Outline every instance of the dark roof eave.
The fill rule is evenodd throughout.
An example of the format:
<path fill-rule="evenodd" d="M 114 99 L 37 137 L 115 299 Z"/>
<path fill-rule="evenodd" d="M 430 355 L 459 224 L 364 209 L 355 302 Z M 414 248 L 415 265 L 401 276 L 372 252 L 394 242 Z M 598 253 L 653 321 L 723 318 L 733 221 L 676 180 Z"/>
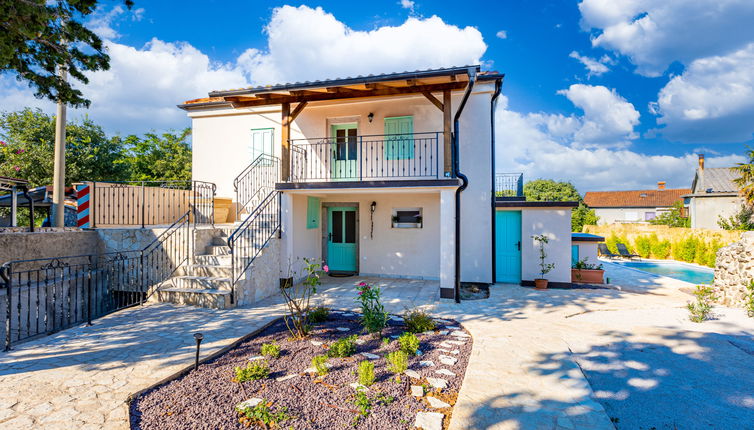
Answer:
<path fill-rule="evenodd" d="M 726 197 L 739 196 L 739 192 L 724 191 L 719 192 L 714 192 L 708 193 L 704 192 L 700 193 L 694 193 L 680 196 L 684 198 L 703 197 Z"/>
<path fill-rule="evenodd" d="M 176 106 L 183 110 L 187 110 L 196 108 L 217 107 L 232 107 L 232 104 L 230 102 L 220 101 L 216 101 L 218 102 L 213 102 L 191 103 L 180 104 Z"/>

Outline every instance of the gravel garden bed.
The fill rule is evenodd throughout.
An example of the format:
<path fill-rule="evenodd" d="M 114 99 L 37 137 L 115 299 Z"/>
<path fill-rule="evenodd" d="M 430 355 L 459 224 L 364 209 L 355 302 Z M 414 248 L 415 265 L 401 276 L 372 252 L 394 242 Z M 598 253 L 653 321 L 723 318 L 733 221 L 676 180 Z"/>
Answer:
<path fill-rule="evenodd" d="M 146 392 L 133 400 L 130 407 L 132 429 L 229 429 L 263 427 L 265 419 L 273 427 L 301 429 L 329 429 L 353 427 L 359 429 L 409 429 L 417 426 L 429 430 L 447 428 L 458 391 L 462 383 L 472 345 L 471 336 L 455 321 L 437 320 L 435 330 L 415 334 L 419 341 L 419 355 L 408 354 L 407 371 L 395 374 L 386 355 L 403 348 L 398 339 L 406 330 L 403 319 L 397 316 L 391 316 L 381 338 L 361 331 L 360 314 L 346 311 L 331 311 L 327 320 L 314 325 L 306 339 L 294 340 L 282 319 L 219 357 L 200 365 L 198 369 Z M 336 341 L 353 336 L 354 355 L 326 358 L 327 374 L 320 377 L 312 367 L 312 359 L 319 355 L 327 355 Z M 269 375 L 260 379 L 237 382 L 236 367 L 244 368 L 250 364 L 268 363 Z M 357 369 L 364 360 L 374 366 L 374 383 L 367 387 L 356 385 L 359 378 Z M 262 355 L 262 345 L 274 343 L 281 348 L 278 358 Z M 238 412 L 238 404 L 247 414 Z"/>

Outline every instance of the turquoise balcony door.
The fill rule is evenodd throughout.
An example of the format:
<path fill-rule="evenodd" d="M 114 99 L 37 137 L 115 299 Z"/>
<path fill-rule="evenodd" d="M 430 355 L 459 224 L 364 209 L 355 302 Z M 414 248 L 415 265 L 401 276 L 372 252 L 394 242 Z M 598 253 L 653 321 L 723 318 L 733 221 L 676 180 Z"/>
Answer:
<path fill-rule="evenodd" d="M 335 124 L 331 126 L 331 180 L 355 180 L 359 178 L 358 165 L 358 138 L 357 123 L 350 124 Z"/>
<path fill-rule="evenodd" d="M 329 207 L 328 212 L 327 259 L 327 263 L 329 267 L 330 271 L 341 272 L 357 272 L 357 248 L 356 207 Z"/>

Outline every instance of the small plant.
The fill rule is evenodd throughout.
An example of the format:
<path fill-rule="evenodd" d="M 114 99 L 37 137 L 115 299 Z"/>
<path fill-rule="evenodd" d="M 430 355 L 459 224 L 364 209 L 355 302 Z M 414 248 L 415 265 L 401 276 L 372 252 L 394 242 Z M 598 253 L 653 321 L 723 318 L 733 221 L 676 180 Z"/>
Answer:
<path fill-rule="evenodd" d="M 261 354 L 267 357 L 272 358 L 277 358 L 280 356 L 281 350 L 280 346 L 274 341 L 272 342 L 263 344 L 261 348 Z"/>
<path fill-rule="evenodd" d="M 353 427 L 357 426 L 360 420 L 368 416 L 374 406 L 381 405 L 388 405 L 394 401 L 394 397 L 379 393 L 371 398 L 367 396 L 363 389 L 359 388 L 354 396 L 354 404 L 358 411 L 352 422 Z"/>
<path fill-rule="evenodd" d="M 301 283 L 296 284 L 293 280 L 296 279 L 296 272 L 292 269 L 292 265 L 289 261 L 288 276 L 285 282 L 281 282 L 280 289 L 289 313 L 283 317 L 289 331 L 294 339 L 301 339 L 305 337 L 309 334 L 311 327 L 308 323 L 311 296 L 316 293 L 318 287 L 321 283 L 320 278 L 324 272 L 328 272 L 328 267 L 321 263 L 317 263 L 307 258 L 303 258 L 303 270 L 305 277 Z"/>
<path fill-rule="evenodd" d="M 356 334 L 336 340 L 329 348 L 327 354 L 330 357 L 348 357 L 352 355 L 356 352 L 356 346 L 355 342 L 358 337 Z"/>
<path fill-rule="evenodd" d="M 540 273 L 540 279 L 545 279 L 545 275 L 551 271 L 555 267 L 554 263 L 546 263 L 547 255 L 545 249 L 545 245 L 549 243 L 549 239 L 546 235 L 542 234 L 543 235 L 535 235 L 531 237 L 537 242 L 539 247 Z"/>
<path fill-rule="evenodd" d="M 420 342 L 415 334 L 406 332 L 401 335 L 397 340 L 398 340 L 400 350 L 404 352 L 409 355 L 416 355 L 419 347 Z"/>
<path fill-rule="evenodd" d="M 326 364 L 328 357 L 325 355 L 318 355 L 313 357 L 311 363 L 312 367 L 314 368 L 319 376 L 324 376 L 328 374 L 329 370 Z"/>
<path fill-rule="evenodd" d="M 604 265 L 600 264 L 596 264 L 588 263 L 588 257 L 586 257 L 580 260 L 579 260 L 574 264 L 572 268 L 574 269 L 581 270 L 602 270 Z"/>
<path fill-rule="evenodd" d="M 747 294 L 746 298 L 745 307 L 747 311 L 747 316 L 754 318 L 754 280 L 751 280 L 746 288 L 747 288 Z"/>
<path fill-rule="evenodd" d="M 390 343 L 390 339 L 388 338 L 383 338 L 382 341 L 383 346 L 388 346 Z"/>
<path fill-rule="evenodd" d="M 689 302 L 687 305 L 690 315 L 689 317 L 692 322 L 700 323 L 710 318 L 712 307 L 712 302 L 715 300 L 714 291 L 711 286 L 698 285 L 693 293 L 696 297 L 696 302 Z"/>
<path fill-rule="evenodd" d="M 330 310 L 326 307 L 318 307 L 309 311 L 308 318 L 311 323 L 316 324 L 324 322 L 329 319 L 329 314 Z"/>
<path fill-rule="evenodd" d="M 407 370 L 408 364 L 408 354 L 404 351 L 398 350 L 400 351 L 394 351 L 388 354 L 387 354 L 386 358 L 389 364 L 387 368 L 391 373 L 399 374 Z"/>
<path fill-rule="evenodd" d="M 388 315 L 380 301 L 380 296 L 381 290 L 377 287 L 373 287 L 364 282 L 360 282 L 357 288 L 359 292 L 355 300 L 361 303 L 361 307 L 362 313 L 361 322 L 365 330 L 370 333 L 380 334 L 387 324 L 388 319 Z"/>
<path fill-rule="evenodd" d="M 287 414 L 287 408 L 283 407 L 278 410 L 271 409 L 272 402 L 262 399 L 262 401 L 253 407 L 249 406 L 243 407 L 236 407 L 237 412 L 241 415 L 238 422 L 247 427 L 254 425 L 260 425 L 265 428 L 270 428 L 277 427 L 279 423 L 293 418 Z"/>
<path fill-rule="evenodd" d="M 429 314 L 418 309 L 414 309 L 406 313 L 403 318 L 408 331 L 415 333 L 419 333 L 432 330 L 437 326 Z"/>
<path fill-rule="evenodd" d="M 358 377 L 358 383 L 366 387 L 371 386 L 375 382 L 374 365 L 369 360 L 364 360 L 359 363 L 357 371 Z"/>
<path fill-rule="evenodd" d="M 270 373 L 270 369 L 268 363 L 265 361 L 256 361 L 248 364 L 245 368 L 239 367 L 235 367 L 235 380 L 238 382 L 247 382 L 247 381 L 264 379 L 268 377 Z"/>

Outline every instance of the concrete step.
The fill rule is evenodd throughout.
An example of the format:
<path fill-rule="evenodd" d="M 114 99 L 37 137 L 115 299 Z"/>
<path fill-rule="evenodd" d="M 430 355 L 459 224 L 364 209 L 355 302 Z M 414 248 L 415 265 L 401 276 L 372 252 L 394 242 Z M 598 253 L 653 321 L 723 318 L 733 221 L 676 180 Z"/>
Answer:
<path fill-rule="evenodd" d="M 198 289 L 171 287 L 166 287 L 159 290 L 152 296 L 154 301 L 172 303 L 183 305 L 187 305 L 213 309 L 228 309 L 233 307 L 231 304 L 231 292 L 227 290 L 213 289 Z"/>
<path fill-rule="evenodd" d="M 228 245 L 227 238 L 229 236 L 214 236 L 212 240 L 212 245 L 217 246 L 226 246 Z"/>
<path fill-rule="evenodd" d="M 199 265 L 211 265 L 230 266 L 232 263 L 232 255 L 196 255 L 195 258 L 195 262 Z"/>
<path fill-rule="evenodd" d="M 230 248 L 226 245 L 211 245 L 206 247 L 206 253 L 210 255 L 229 255 L 230 253 Z"/>
<path fill-rule="evenodd" d="M 189 275 L 173 276 L 168 282 L 174 287 L 178 288 L 199 290 L 202 289 L 218 289 L 231 290 L 232 288 L 230 277 L 197 276 Z"/>
<path fill-rule="evenodd" d="M 212 264 L 197 264 L 193 265 L 188 265 L 180 266 L 175 272 L 174 276 L 191 276 L 229 278 L 232 276 L 232 268 L 230 264 L 226 265 Z"/>

